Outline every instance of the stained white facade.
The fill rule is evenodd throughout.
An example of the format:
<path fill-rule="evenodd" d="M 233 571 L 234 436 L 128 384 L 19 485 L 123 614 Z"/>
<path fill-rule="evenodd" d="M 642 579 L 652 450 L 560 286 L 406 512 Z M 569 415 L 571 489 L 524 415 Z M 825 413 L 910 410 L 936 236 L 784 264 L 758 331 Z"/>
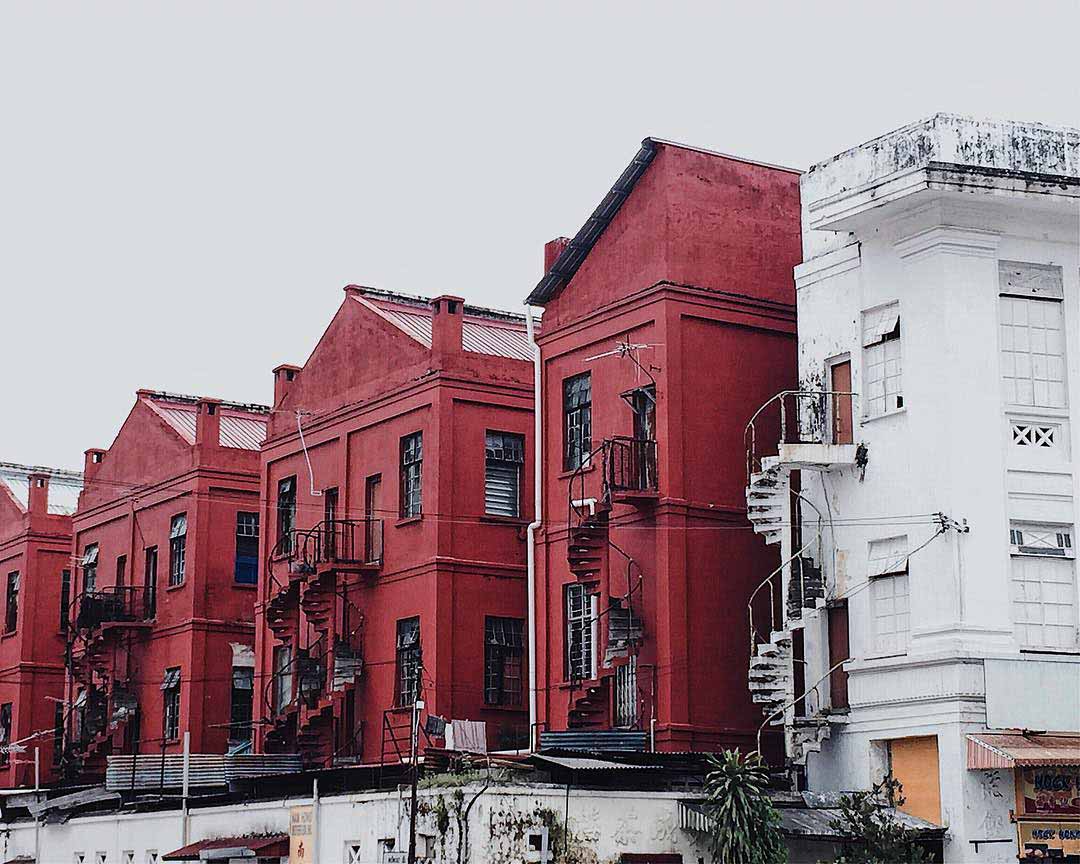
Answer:
<path fill-rule="evenodd" d="M 1017 852 L 1009 811 L 1015 806 L 1012 772 L 967 770 L 966 734 L 999 727 L 1080 732 L 1080 653 L 1076 564 L 1077 524 L 1080 381 L 1080 132 L 1021 123 L 987 122 L 938 114 L 815 165 L 802 179 L 804 260 L 796 271 L 802 390 L 829 391 L 835 364 L 850 361 L 855 461 L 810 458 L 792 466 L 801 469 L 803 538 L 813 536 L 822 513 L 822 541 L 811 551 L 823 573 L 825 598 L 790 626 L 803 628 L 807 688 L 829 671 L 828 607 L 846 599 L 849 645 L 847 710 L 832 706 L 828 678 L 808 700 L 808 711 L 828 721 L 828 739 L 805 759 L 812 790 L 865 789 L 888 769 L 891 739 L 935 737 L 939 764 L 940 824 L 947 825 L 946 861 L 1015 861 Z M 822 397 L 816 410 L 826 415 L 824 441 L 835 433 L 834 397 Z M 782 556 L 794 555 L 790 537 L 784 537 Z"/>

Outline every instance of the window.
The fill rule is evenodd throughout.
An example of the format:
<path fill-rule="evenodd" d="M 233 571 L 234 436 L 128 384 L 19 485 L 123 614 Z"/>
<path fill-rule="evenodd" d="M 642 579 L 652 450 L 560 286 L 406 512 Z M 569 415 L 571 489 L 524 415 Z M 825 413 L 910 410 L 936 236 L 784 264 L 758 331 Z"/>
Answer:
<path fill-rule="evenodd" d="M 119 555 L 116 560 L 116 579 L 115 583 L 116 587 L 121 588 L 125 586 L 126 582 L 127 556 L 125 555 Z"/>
<path fill-rule="evenodd" d="M 53 741 L 52 764 L 56 766 L 60 765 L 62 761 L 64 749 L 65 716 L 64 711 L 64 706 L 61 702 L 54 705 L 54 718 Z"/>
<path fill-rule="evenodd" d="M 11 702 L 0 704 L 0 745 L 7 745 L 11 743 L 12 733 L 12 716 L 13 706 Z M 10 756 L 10 752 L 5 748 L 0 751 L 0 765 L 5 766 L 9 764 Z"/>
<path fill-rule="evenodd" d="M 630 655 L 627 663 L 620 665 L 616 668 L 615 683 L 615 708 L 614 725 L 619 728 L 628 729 L 636 728 L 639 723 L 639 699 L 637 679 L 637 655 Z"/>
<path fill-rule="evenodd" d="M 1006 403 L 1025 406 L 1063 408 L 1066 404 L 1063 310 L 1060 300 L 1002 295 L 1000 299 L 1000 343 L 1003 397 Z"/>
<path fill-rule="evenodd" d="M 160 688 L 163 693 L 163 735 L 165 739 L 170 741 L 179 739 L 181 674 L 181 670 L 178 666 L 167 669 Z"/>
<path fill-rule="evenodd" d="M 185 579 L 187 515 L 182 513 L 174 516 L 171 521 L 170 532 L 170 557 L 169 586 L 182 585 Z"/>
<path fill-rule="evenodd" d="M 230 717 L 230 751 L 237 745 L 251 741 L 253 708 L 254 668 L 250 666 L 232 666 L 231 712 Z"/>
<path fill-rule="evenodd" d="M 901 386 L 901 352 L 899 303 L 893 303 L 862 313 L 863 333 L 863 404 L 865 417 L 876 417 L 903 407 L 904 403 Z"/>
<path fill-rule="evenodd" d="M 296 477 L 292 476 L 279 481 L 278 486 L 277 513 L 277 547 L 280 553 L 284 555 L 292 554 L 293 549 L 296 508 Z"/>
<path fill-rule="evenodd" d="M 563 467 L 567 471 L 576 469 L 586 464 L 592 449 L 591 433 L 591 373 L 585 373 L 563 380 L 564 442 L 564 452 Z"/>
<path fill-rule="evenodd" d="M 522 672 L 524 652 L 524 624 L 523 619 L 487 616 L 485 620 L 485 703 L 491 705 L 518 706 L 522 705 Z"/>
<path fill-rule="evenodd" d="M 234 579 L 237 584 L 250 585 L 258 584 L 259 529 L 259 514 L 255 512 L 238 512 L 236 520 L 236 541 Z"/>
<path fill-rule="evenodd" d="M 273 681 L 273 710 L 276 715 L 282 713 L 293 700 L 293 678 L 292 649 L 290 645 L 279 645 L 274 648 L 273 657 L 274 676 Z"/>
<path fill-rule="evenodd" d="M 869 545 L 869 571 L 874 653 L 880 655 L 894 655 L 906 652 L 910 636 L 909 593 L 907 536 L 872 541 Z"/>
<path fill-rule="evenodd" d="M 396 703 L 399 707 L 412 706 L 421 694 L 421 682 L 422 654 L 419 616 L 398 621 L 396 628 L 396 680 L 397 684 Z"/>
<path fill-rule="evenodd" d="M 422 432 L 417 432 L 401 439 L 401 478 L 400 517 L 405 518 L 420 516 L 422 511 L 422 471 L 423 447 Z"/>
<path fill-rule="evenodd" d="M 1017 446 L 1049 449 L 1055 447 L 1058 426 L 1013 422 L 1011 426 L 1012 434 L 1012 443 Z"/>
<path fill-rule="evenodd" d="M 486 435 L 485 454 L 485 514 L 512 517 L 520 517 L 521 482 L 524 459 L 524 435 L 488 431 Z"/>
<path fill-rule="evenodd" d="M 595 595 L 589 594 L 584 585 L 570 584 L 565 587 L 566 643 L 566 672 L 569 680 L 591 680 L 595 673 Z"/>
<path fill-rule="evenodd" d="M 83 591 L 87 593 L 93 593 L 96 589 L 96 583 L 97 567 L 99 548 L 97 543 L 90 544 L 85 547 L 81 565 L 83 569 Z"/>
<path fill-rule="evenodd" d="M 6 593 L 6 600 L 4 626 L 4 633 L 12 633 L 17 629 L 18 621 L 18 610 L 20 579 L 19 572 L 11 572 L 7 574 Z"/>
<path fill-rule="evenodd" d="M 1023 648 L 1035 650 L 1075 650 L 1078 646 L 1077 593 L 1074 557 L 1071 529 L 1064 526 L 1015 524 L 1010 528 L 1012 613 L 1016 635 Z"/>
<path fill-rule="evenodd" d="M 61 573 L 60 600 L 59 625 L 61 632 L 67 633 L 69 625 L 69 610 L 71 602 L 71 570 L 65 568 Z"/>
<path fill-rule="evenodd" d="M 145 547 L 144 580 L 144 614 L 147 619 L 153 619 L 156 615 L 157 570 L 158 566 L 158 550 L 156 546 Z"/>

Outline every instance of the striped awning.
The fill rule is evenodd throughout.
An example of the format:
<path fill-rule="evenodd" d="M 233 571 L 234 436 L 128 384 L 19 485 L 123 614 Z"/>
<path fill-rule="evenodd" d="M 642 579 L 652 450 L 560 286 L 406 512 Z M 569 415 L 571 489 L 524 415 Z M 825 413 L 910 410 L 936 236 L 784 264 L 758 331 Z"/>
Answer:
<path fill-rule="evenodd" d="M 1021 732 L 971 734 L 967 736 L 967 766 L 969 770 L 979 770 L 1048 765 L 1080 765 L 1080 735 L 1046 734 L 1025 734 Z"/>

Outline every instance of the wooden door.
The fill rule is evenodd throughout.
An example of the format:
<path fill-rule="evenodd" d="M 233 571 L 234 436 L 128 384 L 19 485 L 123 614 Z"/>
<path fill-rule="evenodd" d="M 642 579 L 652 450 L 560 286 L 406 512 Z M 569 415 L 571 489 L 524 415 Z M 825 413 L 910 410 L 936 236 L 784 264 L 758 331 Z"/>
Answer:
<path fill-rule="evenodd" d="M 828 619 L 829 668 L 831 669 L 843 660 L 850 659 L 848 619 L 848 605 L 846 600 L 839 600 L 828 607 Z M 842 667 L 831 672 L 830 677 L 830 702 L 833 710 L 848 708 L 848 674 Z"/>
<path fill-rule="evenodd" d="M 851 395 L 834 395 L 838 393 L 850 393 L 852 380 L 850 359 L 832 365 L 831 370 L 832 410 L 832 442 L 838 444 L 853 444 L 853 430 L 852 399 Z"/>

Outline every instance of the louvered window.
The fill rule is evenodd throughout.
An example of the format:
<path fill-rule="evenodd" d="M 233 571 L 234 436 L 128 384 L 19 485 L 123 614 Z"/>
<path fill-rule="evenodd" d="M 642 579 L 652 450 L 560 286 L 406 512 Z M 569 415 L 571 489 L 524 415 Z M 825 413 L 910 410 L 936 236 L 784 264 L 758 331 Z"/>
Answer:
<path fill-rule="evenodd" d="M 486 435 L 485 462 L 485 514 L 512 517 L 520 517 L 521 482 L 524 459 L 524 436 L 514 434 L 488 431 Z"/>

